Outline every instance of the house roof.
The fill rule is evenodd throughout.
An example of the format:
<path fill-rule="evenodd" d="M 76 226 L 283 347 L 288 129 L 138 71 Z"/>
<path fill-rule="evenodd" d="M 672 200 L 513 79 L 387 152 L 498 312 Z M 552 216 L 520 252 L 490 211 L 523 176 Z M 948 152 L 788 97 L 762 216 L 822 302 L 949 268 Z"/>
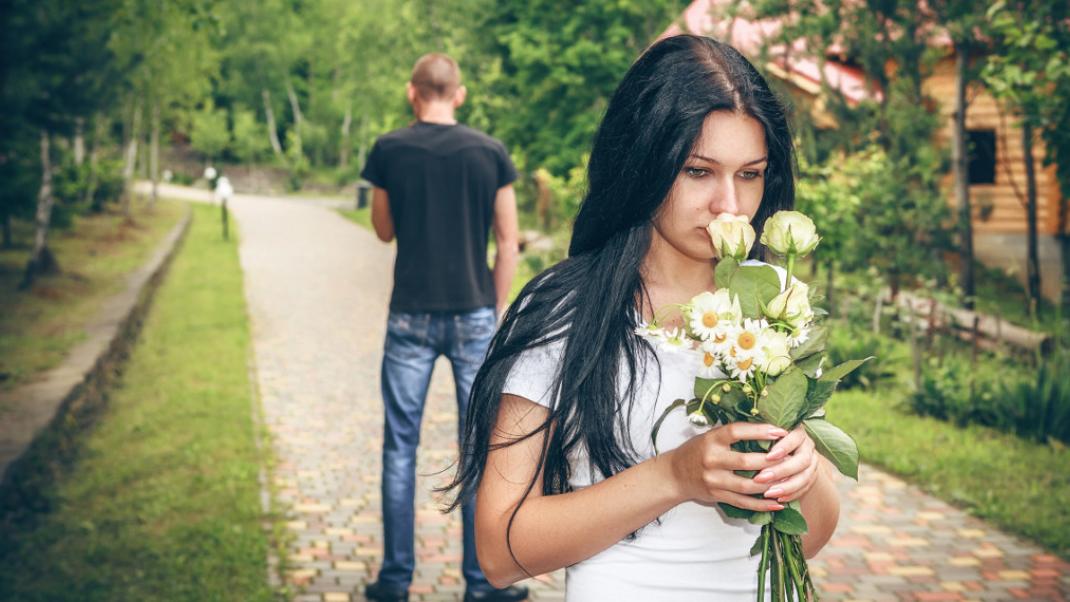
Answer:
<path fill-rule="evenodd" d="M 748 6 L 745 2 L 741 4 L 732 0 L 696 0 L 685 9 L 680 18 L 666 29 L 658 39 L 686 33 L 706 35 L 728 43 L 752 59 L 758 57 L 766 40 L 775 37 L 781 30 L 781 21 L 775 18 L 757 19 L 748 19 L 738 15 L 728 16 L 726 9 L 737 5 L 744 14 Z M 811 94 L 817 94 L 820 89 L 822 70 L 821 64 L 810 56 L 804 40 L 798 39 L 791 44 L 790 52 L 784 43 L 776 43 L 767 50 L 771 61 L 766 65 L 777 76 L 788 80 Z M 824 64 L 824 78 L 832 88 L 837 89 L 852 104 L 871 97 L 880 98 L 880 91 L 870 92 L 862 69 L 827 59 Z M 722 19 L 716 15 L 725 15 Z"/>

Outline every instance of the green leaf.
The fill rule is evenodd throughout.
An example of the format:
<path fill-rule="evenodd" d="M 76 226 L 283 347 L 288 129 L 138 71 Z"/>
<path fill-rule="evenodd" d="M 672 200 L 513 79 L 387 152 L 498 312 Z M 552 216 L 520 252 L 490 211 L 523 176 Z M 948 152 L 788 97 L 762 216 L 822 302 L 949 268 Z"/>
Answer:
<path fill-rule="evenodd" d="M 749 554 L 751 556 L 756 556 L 762 553 L 764 548 L 765 542 L 765 538 L 764 534 L 758 538 L 755 543 L 752 547 Z M 761 571 L 760 578 L 764 579 L 764 571 Z M 759 599 L 764 599 L 764 595 L 763 597 Z"/>
<path fill-rule="evenodd" d="M 760 415 L 766 422 L 785 429 L 790 430 L 795 427 L 801 418 L 800 414 L 806 399 L 808 378 L 801 371 L 793 367 L 776 379 L 773 383 L 765 388 L 769 395 L 761 397 L 758 406 Z"/>
<path fill-rule="evenodd" d="M 820 354 L 813 354 L 806 358 L 795 362 L 795 364 L 808 378 L 817 379 L 817 372 L 820 368 L 823 362 L 824 356 Z"/>
<path fill-rule="evenodd" d="M 815 327 L 810 330 L 808 339 L 803 343 L 792 350 L 790 354 L 792 359 L 798 361 L 812 356 L 825 350 L 828 338 L 828 332 L 826 328 L 822 327 Z"/>
<path fill-rule="evenodd" d="M 843 474 L 856 480 L 858 479 L 858 473 L 859 453 L 856 442 L 846 433 L 823 418 L 811 418 L 803 422 L 807 432 L 814 443 L 816 450 L 832 462 L 835 467 Z"/>
<path fill-rule="evenodd" d="M 813 412 L 823 407 L 838 385 L 838 381 L 829 381 L 808 379 L 808 387 L 802 415 L 806 418 L 811 417 Z"/>
<path fill-rule="evenodd" d="M 761 318 L 761 304 L 767 304 L 780 293 L 780 277 L 772 267 L 765 265 L 740 266 L 732 275 L 729 284 L 729 290 L 739 297 L 741 310 L 746 317 L 753 318 Z"/>
<path fill-rule="evenodd" d="M 807 532 L 808 526 L 805 519 L 800 511 L 795 507 L 789 505 L 782 510 L 773 513 L 773 528 L 782 533 L 789 535 L 801 535 Z"/>
<path fill-rule="evenodd" d="M 719 390 L 724 383 L 724 379 L 714 379 L 696 378 L 694 386 L 694 394 L 697 399 L 709 399 L 713 394 L 721 392 Z M 717 390 L 711 392 L 711 390 L 716 388 Z"/>
<path fill-rule="evenodd" d="M 750 510 L 742 509 L 736 507 L 725 503 L 717 503 L 727 517 L 737 519 L 744 519 L 749 520 L 750 518 L 755 512 Z"/>
<path fill-rule="evenodd" d="M 773 519 L 773 513 L 769 512 L 756 512 L 748 519 L 750 523 L 759 526 L 763 526 L 770 523 Z"/>
<path fill-rule="evenodd" d="M 662 424 L 668 415 L 674 410 L 686 404 L 686 400 L 682 399 L 677 399 L 669 405 L 654 424 L 651 435 L 653 445 L 655 454 L 659 453 L 657 449 L 656 438 Z"/>
<path fill-rule="evenodd" d="M 839 381 L 845 376 L 870 360 L 875 358 L 871 356 L 863 359 L 849 360 L 825 371 L 823 373 L 819 380 L 824 381 Z"/>
<path fill-rule="evenodd" d="M 718 288 L 729 288 L 729 284 L 733 276 L 739 268 L 738 262 L 734 258 L 727 257 L 718 261 L 714 271 L 715 282 Z"/>

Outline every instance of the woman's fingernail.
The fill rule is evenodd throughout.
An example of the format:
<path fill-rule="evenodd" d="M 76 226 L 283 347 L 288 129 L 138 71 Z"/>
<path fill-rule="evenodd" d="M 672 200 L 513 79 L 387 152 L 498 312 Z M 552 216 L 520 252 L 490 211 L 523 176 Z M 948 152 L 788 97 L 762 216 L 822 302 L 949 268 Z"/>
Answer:
<path fill-rule="evenodd" d="M 779 503 L 775 503 L 772 507 L 774 511 L 779 511 L 784 509 L 786 507 Z"/>
<path fill-rule="evenodd" d="M 781 448 L 775 448 L 767 454 L 767 460 L 772 461 L 777 461 L 781 459 L 785 454 Z"/>
<path fill-rule="evenodd" d="M 772 480 L 775 474 L 770 470 L 765 470 L 758 474 L 755 480 L 763 481 Z"/>
<path fill-rule="evenodd" d="M 768 432 L 769 437 L 774 438 L 781 438 L 787 436 L 788 432 L 782 429 L 778 428 L 771 428 Z"/>
<path fill-rule="evenodd" d="M 781 494 L 783 490 L 779 487 L 773 487 L 765 492 L 764 496 L 768 498 L 774 498 Z"/>

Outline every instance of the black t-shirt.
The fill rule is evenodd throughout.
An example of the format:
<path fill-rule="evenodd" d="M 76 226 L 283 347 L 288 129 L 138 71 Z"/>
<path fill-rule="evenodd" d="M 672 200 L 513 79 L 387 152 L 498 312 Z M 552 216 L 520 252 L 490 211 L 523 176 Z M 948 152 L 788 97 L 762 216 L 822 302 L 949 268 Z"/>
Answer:
<path fill-rule="evenodd" d="M 496 139 L 461 124 L 451 125 L 417 122 L 411 126 L 388 133 L 377 140 L 361 174 L 363 178 L 387 192 L 397 240 L 397 256 L 394 271 L 394 286 L 390 306 L 391 311 L 412 312 L 463 311 L 496 305 L 496 293 L 486 254 L 497 190 L 515 180 L 517 173 L 503 144 Z"/>

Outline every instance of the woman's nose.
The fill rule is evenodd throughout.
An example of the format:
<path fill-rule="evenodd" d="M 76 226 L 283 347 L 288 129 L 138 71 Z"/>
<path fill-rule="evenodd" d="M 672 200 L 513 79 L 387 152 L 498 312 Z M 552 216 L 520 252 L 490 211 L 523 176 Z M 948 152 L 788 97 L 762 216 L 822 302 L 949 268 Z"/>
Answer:
<path fill-rule="evenodd" d="M 719 182 L 714 192 L 710 202 L 710 210 L 715 216 L 723 213 L 734 214 L 739 214 L 739 200 L 734 178 L 731 176 Z"/>

